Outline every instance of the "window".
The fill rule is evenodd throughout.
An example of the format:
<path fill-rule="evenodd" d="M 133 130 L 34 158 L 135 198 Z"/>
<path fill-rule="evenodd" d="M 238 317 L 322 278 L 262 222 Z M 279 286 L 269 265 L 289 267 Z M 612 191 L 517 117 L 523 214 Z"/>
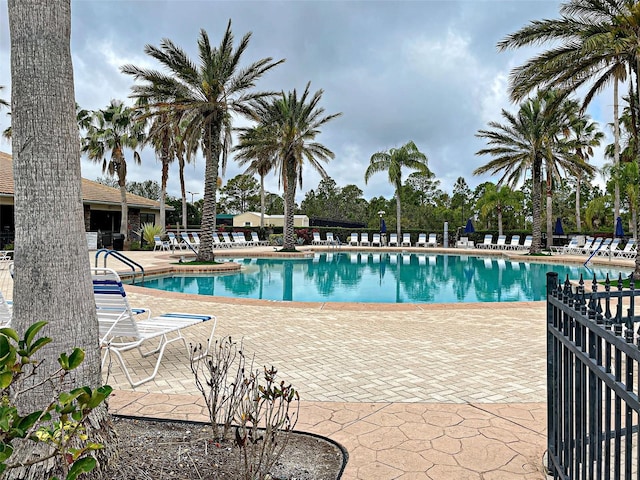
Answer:
<path fill-rule="evenodd" d="M 244 224 L 244 226 L 249 227 L 253 226 L 251 225 L 253 224 L 249 221 L 246 221 Z"/>

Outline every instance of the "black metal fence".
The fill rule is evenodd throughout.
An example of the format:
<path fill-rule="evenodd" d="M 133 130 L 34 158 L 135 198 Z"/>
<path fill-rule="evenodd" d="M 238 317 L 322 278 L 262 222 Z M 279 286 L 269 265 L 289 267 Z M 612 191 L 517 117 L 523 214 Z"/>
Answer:
<path fill-rule="evenodd" d="M 571 284 L 568 279 L 561 284 L 556 273 L 547 273 L 547 284 L 548 457 L 547 462 L 549 473 L 554 479 L 579 480 L 604 479 L 621 480 L 640 479 L 640 443 L 638 439 L 638 425 L 640 378 L 639 366 L 640 354 L 640 338 L 636 327 L 640 318 L 635 316 L 635 303 L 640 291 L 632 287 L 623 289 L 622 278 L 599 286 L 596 282 Z"/>

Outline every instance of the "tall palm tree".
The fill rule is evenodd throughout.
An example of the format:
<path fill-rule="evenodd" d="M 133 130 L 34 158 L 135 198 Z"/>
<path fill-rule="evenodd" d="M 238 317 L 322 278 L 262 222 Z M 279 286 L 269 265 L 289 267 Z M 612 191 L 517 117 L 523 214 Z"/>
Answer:
<path fill-rule="evenodd" d="M 90 159 L 96 162 L 102 162 L 102 172 L 117 176 L 121 199 L 121 216 L 120 233 L 125 236 L 125 242 L 129 239 L 128 224 L 128 210 L 126 192 L 127 161 L 124 153 L 125 149 L 133 150 L 132 160 L 137 164 L 141 163 L 140 155 L 137 150 L 142 144 L 145 138 L 143 122 L 137 119 L 133 110 L 117 100 L 112 100 L 109 106 L 103 110 L 94 111 L 91 122 L 87 128 L 86 135 L 82 140 L 82 152 L 86 153 Z"/>
<path fill-rule="evenodd" d="M 165 206 L 166 194 L 166 190 L 169 174 L 169 164 L 176 159 L 176 140 L 174 136 L 175 132 L 175 121 L 171 116 L 169 111 L 164 110 L 152 116 L 147 134 L 144 143 L 152 145 L 161 163 L 161 179 L 160 208 L 160 218 L 158 224 L 164 228 L 166 225 L 166 210 Z"/>
<path fill-rule="evenodd" d="M 184 174 L 185 165 L 193 160 L 198 148 L 198 143 L 194 141 L 190 141 L 186 136 L 186 129 L 188 124 L 176 118 L 173 124 L 174 131 L 173 136 L 175 144 L 175 154 L 178 161 L 179 173 L 179 178 L 181 193 L 182 215 L 183 227 L 186 231 L 188 225 L 187 218 L 187 209 L 186 186 Z"/>
<path fill-rule="evenodd" d="M 505 183 L 513 187 L 525 177 L 530 168 L 532 179 L 531 199 L 533 212 L 532 241 L 530 253 L 541 253 L 541 193 L 542 169 L 546 158 L 558 150 L 552 141 L 557 137 L 558 125 L 554 123 L 554 115 L 553 108 L 549 108 L 543 96 L 539 95 L 521 103 L 517 115 L 512 114 L 503 109 L 502 115 L 508 123 L 503 124 L 493 121 L 488 123 L 492 130 L 480 130 L 475 136 L 487 139 L 489 147 L 478 151 L 476 155 L 489 155 L 496 158 L 476 169 L 474 175 L 503 172 L 498 184 Z"/>
<path fill-rule="evenodd" d="M 402 186 L 402 167 L 410 169 L 427 174 L 429 171 L 427 164 L 428 160 L 425 154 L 419 151 L 413 140 L 399 148 L 395 148 L 391 149 L 387 152 L 378 152 L 373 154 L 370 159 L 370 163 L 365 172 L 365 182 L 366 184 L 372 175 L 378 172 L 387 171 L 389 182 L 395 187 L 397 231 L 398 238 L 401 238 L 401 202 L 400 193 Z"/>
<path fill-rule="evenodd" d="M 284 243 L 283 250 L 294 250 L 296 245 L 294 233 L 294 217 L 296 184 L 302 185 L 302 170 L 305 159 L 324 178 L 328 177 L 320 162 L 326 162 L 334 158 L 333 152 L 322 144 L 314 141 L 323 125 L 341 115 L 341 113 L 326 115 L 324 109 L 319 106 L 323 93 L 320 89 L 311 96 L 308 82 L 304 91 L 300 97 L 295 89 L 287 94 L 283 92 L 277 97 L 270 99 L 256 99 L 253 103 L 259 128 L 249 128 L 239 129 L 242 141 L 237 147 L 241 157 L 260 157 L 275 158 L 275 168 L 279 172 L 284 191 L 285 207 Z"/>
<path fill-rule="evenodd" d="M 198 45 L 200 64 L 196 65 L 181 48 L 168 39 L 164 39 L 158 47 L 146 44 L 145 52 L 163 65 L 170 73 L 166 74 L 156 70 L 143 69 L 133 65 L 122 66 L 123 72 L 142 82 L 132 88 L 133 96 L 148 103 L 151 107 L 168 108 L 177 113 L 186 122 L 185 135 L 191 144 L 200 142 L 205 159 L 204 198 L 201 238 L 201 245 L 197 257 L 198 261 L 213 261 L 213 235 L 216 225 L 216 195 L 220 166 L 224 172 L 228 152 L 231 144 L 231 114 L 250 115 L 250 101 L 270 94 L 270 92 L 251 92 L 257 81 L 263 74 L 285 60 L 275 61 L 270 58 L 261 59 L 244 68 L 240 66 L 241 58 L 248 46 L 251 34 L 245 34 L 235 50 L 230 20 L 219 47 L 212 47 L 207 32 L 201 29 Z"/>

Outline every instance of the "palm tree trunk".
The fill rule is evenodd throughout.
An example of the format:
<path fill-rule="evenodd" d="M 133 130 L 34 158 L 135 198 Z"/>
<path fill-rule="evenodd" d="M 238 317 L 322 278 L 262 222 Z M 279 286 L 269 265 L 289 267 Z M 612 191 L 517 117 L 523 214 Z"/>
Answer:
<path fill-rule="evenodd" d="M 538 157 L 534 162 L 532 168 L 532 214 L 533 218 L 532 229 L 532 245 L 530 249 L 530 253 L 537 254 L 541 252 L 541 202 L 542 198 L 541 191 L 541 168 L 542 160 Z"/>
<path fill-rule="evenodd" d="M 285 223 L 284 226 L 284 239 L 283 250 L 295 250 L 296 245 L 295 240 L 294 224 L 295 202 L 295 195 L 297 175 L 295 160 L 294 158 L 288 158 L 286 161 L 286 176 L 284 210 Z"/>
<path fill-rule="evenodd" d="M 204 190 L 203 209 L 201 229 L 201 244 L 197 256 L 197 261 L 210 262 L 214 260 L 213 247 L 213 233 L 216 228 L 216 211 L 217 207 L 216 202 L 219 165 L 220 148 L 219 144 L 220 132 L 214 125 L 208 124 L 205 130 L 204 140 L 205 148 L 205 175 Z"/>
<path fill-rule="evenodd" d="M 163 227 L 166 223 L 166 207 L 165 203 L 166 195 L 166 189 L 168 181 L 169 171 L 169 165 L 170 161 L 169 156 L 169 140 L 166 136 L 163 140 L 162 157 L 161 161 L 162 165 L 161 182 L 160 209 L 160 223 Z"/>
<path fill-rule="evenodd" d="M 260 175 L 261 200 L 261 216 L 260 225 L 261 229 L 264 229 L 265 203 L 265 196 L 264 179 L 264 175 Z"/>
<path fill-rule="evenodd" d="M 397 224 L 396 229 L 398 237 L 399 242 L 401 238 L 401 208 L 400 189 L 398 186 L 396 189 L 396 220 Z"/>
<path fill-rule="evenodd" d="M 502 211 L 502 208 L 498 206 L 497 210 L 498 230 L 498 235 L 502 235 L 503 233 Z"/>
<path fill-rule="evenodd" d="M 179 168 L 179 178 L 181 190 L 182 204 L 182 217 L 183 229 L 187 230 L 187 207 L 186 190 L 184 174 L 184 170 L 185 164 L 184 158 L 181 154 L 178 158 Z"/>
<path fill-rule="evenodd" d="M 619 165 L 620 147 L 619 111 L 618 113 L 619 106 L 618 103 L 618 79 L 614 77 L 614 102 L 613 111 L 614 119 L 614 166 L 616 169 Z M 617 174 L 614 183 L 614 218 L 617 219 L 620 215 L 620 190 Z M 614 223 L 614 236 L 615 234 L 615 221 Z"/>
<path fill-rule="evenodd" d="M 552 179 L 550 170 L 549 168 L 547 173 L 546 188 L 546 229 L 547 233 L 546 248 L 548 249 L 552 246 L 553 236 L 553 224 L 552 201 L 553 196 L 552 185 Z"/>
<path fill-rule="evenodd" d="M 120 161 L 118 168 L 118 182 L 120 190 L 121 208 L 121 214 L 120 233 L 124 235 L 124 242 L 128 242 L 128 213 L 126 181 L 126 167 L 122 165 L 124 165 L 124 157 L 118 161 Z"/>
<path fill-rule="evenodd" d="M 581 178 L 582 174 L 578 172 L 576 180 L 576 191 L 575 195 L 576 211 L 576 229 L 579 234 L 581 231 L 581 214 L 580 210 L 581 196 L 580 189 L 581 191 Z"/>
<path fill-rule="evenodd" d="M 70 352 L 76 345 L 85 351 L 85 361 L 69 378 L 68 389 L 87 385 L 92 388 L 102 385 L 98 328 L 89 267 L 82 201 L 79 134 L 75 114 L 73 70 L 70 51 L 71 9 L 69 0 L 9 0 L 8 11 L 11 43 L 12 115 L 13 170 L 15 186 L 15 278 L 12 328 L 21 333 L 37 319 L 50 322 L 43 332 L 53 340 L 36 354 L 44 360 L 25 382 L 35 388 L 17 398 L 20 413 L 44 408 L 53 398 L 51 384 L 42 381 L 58 368 L 56 360 L 61 352 Z M 113 449 L 111 431 L 105 422 L 107 413 L 105 407 L 94 411 L 95 423 L 86 427 L 90 439 L 100 431 L 107 449 L 97 453 L 101 463 Z M 50 478 L 53 474 L 63 477 L 61 468 L 39 464 L 14 473 L 16 477 L 28 479 Z M 24 449 L 19 447 L 11 461 L 18 460 Z"/>

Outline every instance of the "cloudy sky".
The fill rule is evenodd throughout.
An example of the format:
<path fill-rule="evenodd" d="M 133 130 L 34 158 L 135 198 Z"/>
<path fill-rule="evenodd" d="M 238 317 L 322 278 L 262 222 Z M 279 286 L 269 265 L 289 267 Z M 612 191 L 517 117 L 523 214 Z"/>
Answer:
<path fill-rule="evenodd" d="M 247 63 L 266 57 L 287 61 L 266 74 L 259 83 L 259 89 L 280 91 L 303 90 L 309 80 L 312 91 L 323 89 L 322 105 L 327 113 L 342 112 L 342 116 L 325 125 L 318 140 L 335 152 L 335 158 L 325 168 L 339 186 L 357 184 L 367 199 L 380 194 L 391 198 L 393 191 L 384 173 L 377 174 L 365 185 L 363 176 L 372 154 L 402 145 L 411 140 L 427 155 L 429 167 L 441 181 L 441 187 L 449 193 L 455 180 L 462 175 L 472 188 L 490 177 L 473 177 L 472 171 L 490 159 L 474 155 L 485 144 L 473 135 L 491 120 L 501 121 L 501 109 L 516 110 L 507 97 L 508 72 L 535 52 L 531 50 L 497 52 L 496 42 L 533 20 L 558 17 L 560 2 L 551 0 L 329 1 L 325 0 L 255 1 L 232 0 L 170 1 L 138 1 L 72 0 L 72 43 L 77 101 L 81 107 L 92 110 L 106 107 L 112 98 L 128 101 L 132 79 L 120 73 L 122 64 L 159 68 L 143 51 L 145 44 L 158 45 L 164 37 L 170 39 L 197 60 L 197 39 L 201 28 L 207 31 L 213 45 L 218 45 L 229 19 L 237 41 L 247 32 L 253 33 L 245 59 Z M 6 0 L 0 0 L 0 85 L 6 86 L 2 97 L 10 99 L 10 63 Z M 139 181 L 150 179 L 160 182 L 160 166 L 151 150 L 144 149 L 142 166 L 129 165 L 129 179 Z M 589 112 L 609 137 L 611 96 L 605 94 L 594 102 Z M 187 189 L 201 198 L 204 163 L 201 157 L 186 169 Z M 320 177 L 309 167 L 304 170 L 303 187 L 297 198 L 300 202 L 305 191 L 317 187 Z M 100 166 L 83 159 L 83 176 L 92 180 L 102 175 Z M 168 193 L 179 195 L 177 166 L 171 166 Z M 224 180 L 243 172 L 231 159 Z M 276 177 L 267 177 L 267 190 L 281 194 Z M 10 120 L 0 112 L 0 129 L 6 128 Z M 11 152 L 10 144 L 0 139 L 0 151 Z M 600 167 L 603 163 L 599 152 L 593 162 Z"/>

